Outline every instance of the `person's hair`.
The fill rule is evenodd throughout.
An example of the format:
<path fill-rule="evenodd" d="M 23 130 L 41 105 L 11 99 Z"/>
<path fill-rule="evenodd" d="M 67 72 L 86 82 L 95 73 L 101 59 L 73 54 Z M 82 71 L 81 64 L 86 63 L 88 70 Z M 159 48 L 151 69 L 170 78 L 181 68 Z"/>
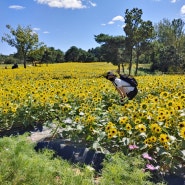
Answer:
<path fill-rule="evenodd" d="M 108 78 L 108 76 L 112 76 L 116 77 L 116 76 L 113 72 L 109 71 L 108 73 L 107 71 L 106 78 L 107 80 Z"/>

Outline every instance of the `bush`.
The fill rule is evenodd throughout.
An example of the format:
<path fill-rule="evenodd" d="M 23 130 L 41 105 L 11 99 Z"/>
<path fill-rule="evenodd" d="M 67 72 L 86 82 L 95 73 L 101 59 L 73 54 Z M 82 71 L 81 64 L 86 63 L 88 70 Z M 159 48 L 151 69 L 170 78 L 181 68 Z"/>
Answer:
<path fill-rule="evenodd" d="M 81 169 L 71 165 L 67 162 L 58 158 L 53 158 L 53 152 L 45 149 L 44 153 L 37 153 L 34 149 L 34 145 L 28 141 L 25 136 L 19 136 L 17 137 L 5 137 L 2 139 L 0 139 L 0 165 L 0 184 L 13 185 L 42 185 L 46 185 L 50 184 L 53 185 L 57 184 L 68 185 L 89 185 L 93 184 L 93 173 L 86 168 Z"/>
<path fill-rule="evenodd" d="M 149 181 L 151 176 L 149 172 L 144 172 L 144 162 L 140 157 L 136 157 L 126 156 L 122 153 L 117 153 L 111 157 L 110 158 L 110 159 L 104 161 L 104 167 L 102 171 L 102 174 L 101 185 L 148 185 L 153 185 L 156 184 L 150 181 Z"/>
<path fill-rule="evenodd" d="M 4 64 L 12 64 L 20 62 L 16 59 L 12 57 L 7 57 L 4 62 Z"/>

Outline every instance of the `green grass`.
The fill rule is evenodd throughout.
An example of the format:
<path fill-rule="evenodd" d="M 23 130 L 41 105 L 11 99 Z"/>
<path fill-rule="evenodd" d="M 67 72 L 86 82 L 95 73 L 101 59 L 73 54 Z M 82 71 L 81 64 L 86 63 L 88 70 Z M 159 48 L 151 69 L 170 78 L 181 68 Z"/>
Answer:
<path fill-rule="evenodd" d="M 120 153 L 111 156 L 103 162 L 104 167 L 101 174 L 96 179 L 97 173 L 87 166 L 80 166 L 72 164 L 60 158 L 53 157 L 53 151 L 47 150 L 38 153 L 34 149 L 35 144 L 31 143 L 27 138 L 27 134 L 19 136 L 4 137 L 0 139 L 0 184 L 3 185 L 91 185 L 95 184 L 104 185 L 144 185 L 152 185 L 152 182 L 148 181 L 150 174 L 143 172 L 144 162 L 142 159 L 127 156 L 127 157 Z"/>
<path fill-rule="evenodd" d="M 92 172 L 86 168 L 81 168 L 77 166 L 72 166 L 66 161 L 62 160 L 59 158 L 53 158 L 53 152 L 48 150 L 42 153 L 37 153 L 34 149 L 34 144 L 29 142 L 24 135 L 17 137 L 5 137 L 0 140 L 0 184 L 5 185 L 53 185 L 57 184 L 68 185 L 89 185 L 93 184 L 93 172 Z"/>
<path fill-rule="evenodd" d="M 102 182 L 101 180 L 102 185 L 152 185 L 157 184 L 149 181 L 151 178 L 151 174 L 148 172 L 143 172 L 144 168 L 145 161 L 138 156 L 139 157 L 125 156 L 123 153 L 119 152 L 114 155 L 111 156 L 109 160 L 104 161 L 104 167 L 102 173 Z M 160 184 L 164 184 L 162 183 L 157 183 Z"/>

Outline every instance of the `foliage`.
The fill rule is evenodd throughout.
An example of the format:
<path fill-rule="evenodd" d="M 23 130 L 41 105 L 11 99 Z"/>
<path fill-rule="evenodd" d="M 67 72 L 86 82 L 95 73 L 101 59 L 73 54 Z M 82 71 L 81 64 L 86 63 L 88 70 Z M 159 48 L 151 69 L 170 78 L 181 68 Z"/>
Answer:
<path fill-rule="evenodd" d="M 140 158 L 136 157 L 126 156 L 121 153 L 118 153 L 112 156 L 107 156 L 107 160 L 103 164 L 103 171 L 97 176 L 96 172 L 89 166 L 84 165 L 80 166 L 76 164 L 72 164 L 55 156 L 53 151 L 49 150 L 45 150 L 41 152 L 36 152 L 34 149 L 35 144 L 31 143 L 28 139 L 28 134 L 25 134 L 21 136 L 15 136 L 5 137 L 1 138 L 0 143 L 0 160 L 1 164 L 0 169 L 0 184 L 19 185 L 24 185 L 22 184 L 31 185 L 41 185 L 45 184 L 60 185 L 58 184 L 67 185 L 90 185 L 97 184 L 101 185 L 118 184 L 135 184 L 142 185 L 147 183 L 152 185 L 153 183 L 149 181 L 150 173 L 148 172 L 144 172 L 145 164 L 144 160 Z"/>
<path fill-rule="evenodd" d="M 41 46 L 37 47 L 32 50 L 28 53 L 27 60 L 33 63 L 33 62 L 37 61 L 41 61 L 43 57 L 46 50 L 46 46 Z"/>
<path fill-rule="evenodd" d="M 53 152 L 48 150 L 41 153 L 37 153 L 34 149 L 34 145 L 26 138 L 26 134 L 22 136 L 14 137 L 5 137 L 0 139 L 0 157 L 1 155 L 0 161 L 1 165 L 0 166 L 0 184 L 17 185 L 24 185 L 22 184 L 31 185 L 41 185 L 45 184 L 60 185 L 58 184 L 67 185 L 89 185 L 93 184 L 93 171 L 91 171 L 87 168 L 81 168 L 78 166 L 72 166 L 66 161 L 62 160 L 59 158 L 53 158 Z"/>
<path fill-rule="evenodd" d="M 146 163 L 144 160 L 139 157 L 126 156 L 122 153 L 117 153 L 104 161 L 103 166 L 104 166 L 102 170 L 102 177 L 103 177 L 100 181 L 100 185 L 113 185 L 111 184 L 119 185 L 117 184 L 124 185 L 141 185 L 145 184 L 150 185 L 158 184 L 159 183 L 154 183 L 150 181 L 149 181 L 151 177 L 149 172 L 143 172 L 145 171 L 144 167 L 145 168 L 144 164 Z"/>
<path fill-rule="evenodd" d="M 148 50 L 149 42 L 153 37 L 153 31 L 154 29 L 151 21 L 143 21 L 141 17 L 143 13 L 142 10 L 137 8 L 133 8 L 133 9 L 129 11 L 128 8 L 125 12 L 125 26 L 123 29 L 126 35 L 125 42 L 125 47 L 128 52 L 129 56 L 129 63 L 130 61 L 129 70 L 129 74 L 131 74 L 132 65 L 133 55 L 133 50 L 135 50 L 136 54 L 136 69 L 135 74 L 137 75 L 138 66 L 139 60 L 139 56 L 143 53 L 141 52 L 145 52 Z"/>
<path fill-rule="evenodd" d="M 154 51 L 152 55 L 152 61 L 153 65 L 152 66 L 152 70 L 159 70 L 163 72 L 183 72 L 184 70 L 185 63 L 184 48 L 185 40 L 185 36 L 183 28 L 185 24 L 182 19 L 175 19 L 171 21 L 167 19 L 164 19 L 155 25 L 155 30 L 156 38 L 154 44 L 153 42 L 154 50 Z"/>
<path fill-rule="evenodd" d="M 3 41 L 7 42 L 10 46 L 15 47 L 20 58 L 24 60 L 24 66 L 26 69 L 26 61 L 28 52 L 33 49 L 33 48 L 37 43 L 38 45 L 38 35 L 35 33 L 33 31 L 30 27 L 31 26 L 24 27 L 20 27 L 22 26 L 18 25 L 17 29 L 13 29 L 10 25 L 5 26 L 10 30 L 10 34 L 6 34 L 2 37 L 2 41 Z"/>
<path fill-rule="evenodd" d="M 49 67 L 35 68 L 29 67 L 26 71 L 21 68 L 14 70 L 9 70 L 2 69 L 0 77 L 1 92 L 0 101 L 0 130 L 9 129 L 13 126 L 25 126 L 32 125 L 37 122 L 45 124 L 49 126 L 54 124 L 57 126 L 55 132 L 59 133 L 62 137 L 70 139 L 77 142 L 82 142 L 87 146 L 106 153 L 114 153 L 121 150 L 127 156 L 130 152 L 134 155 L 148 153 L 154 160 L 150 161 L 154 167 L 159 166 L 158 171 L 163 172 L 173 171 L 177 168 L 179 164 L 183 164 L 185 158 L 184 154 L 185 142 L 185 93 L 184 89 L 185 77 L 180 75 L 142 76 L 137 77 L 139 92 L 135 99 L 126 103 L 122 107 L 119 102 L 119 98 L 110 82 L 100 76 L 105 72 L 116 69 L 114 65 L 103 63 L 92 63 L 88 64 L 78 63 L 62 63 L 64 64 L 50 65 Z M 136 144 L 137 147 L 133 150 L 128 147 Z"/>
<path fill-rule="evenodd" d="M 155 26 L 156 39 L 157 39 L 159 43 L 161 43 L 165 46 L 174 46 L 177 50 L 179 53 L 182 46 L 183 48 L 183 43 L 185 38 L 184 37 L 184 33 L 183 28 L 185 24 L 182 19 L 173 19 L 170 23 L 170 20 L 168 19 L 164 19 L 157 24 Z"/>
<path fill-rule="evenodd" d="M 99 52 L 98 54 L 95 52 L 98 51 L 98 48 L 96 48 L 93 50 L 94 49 L 86 51 L 80 48 L 78 48 L 74 46 L 71 47 L 71 48 L 67 50 L 64 56 L 65 61 L 68 62 L 93 62 L 97 61 L 96 53 L 97 55 L 98 56 Z"/>
<path fill-rule="evenodd" d="M 122 56 L 124 52 L 124 47 L 125 37 L 123 36 L 111 36 L 104 34 L 98 34 L 100 35 L 95 35 L 95 39 L 100 45 L 101 43 L 101 51 L 104 60 L 110 62 L 114 65 L 121 65 L 119 64 L 123 63 L 123 56 Z"/>
<path fill-rule="evenodd" d="M 163 72 L 177 72 L 183 73 L 184 71 L 183 65 L 185 64 L 185 60 L 183 60 L 181 56 L 177 53 L 176 49 L 172 46 L 167 46 L 159 49 L 158 53 L 159 53 L 158 59 L 151 65 L 151 69 L 152 71 L 157 70 L 159 70 Z"/>
<path fill-rule="evenodd" d="M 19 61 L 13 57 L 8 57 L 4 60 L 4 64 L 10 64 L 19 63 Z"/>

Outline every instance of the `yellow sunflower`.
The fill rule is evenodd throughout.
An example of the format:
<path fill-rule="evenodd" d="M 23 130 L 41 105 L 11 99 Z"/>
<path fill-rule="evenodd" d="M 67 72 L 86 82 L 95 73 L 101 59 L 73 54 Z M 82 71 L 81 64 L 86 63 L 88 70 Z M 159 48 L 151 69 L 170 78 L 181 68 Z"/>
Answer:
<path fill-rule="evenodd" d="M 177 102 L 174 107 L 176 111 L 177 110 L 182 110 L 183 106 L 180 102 Z"/>
<path fill-rule="evenodd" d="M 124 136 L 124 132 L 123 131 L 119 131 L 118 135 L 119 133 L 119 137 L 123 137 Z"/>
<path fill-rule="evenodd" d="M 106 133 L 107 132 L 111 132 L 109 131 L 113 128 L 115 128 L 115 124 L 111 122 L 108 122 L 108 123 L 105 128 Z"/>
<path fill-rule="evenodd" d="M 80 117 L 76 117 L 75 120 L 76 123 L 79 123 L 80 121 Z"/>
<path fill-rule="evenodd" d="M 126 116 L 122 117 L 121 118 L 120 116 L 119 121 L 120 124 L 124 124 L 128 121 L 128 117 Z"/>
<path fill-rule="evenodd" d="M 158 139 L 154 136 L 151 136 L 150 138 L 151 142 L 155 143 L 157 140 Z"/>
<path fill-rule="evenodd" d="M 113 134 L 109 132 L 108 134 L 108 138 L 111 139 L 113 136 Z"/>
<path fill-rule="evenodd" d="M 180 135 L 184 140 L 185 138 L 185 127 L 183 127 L 180 131 Z"/>
<path fill-rule="evenodd" d="M 173 102 L 175 101 L 170 100 L 169 99 L 166 103 L 167 108 L 173 107 L 175 103 Z"/>
<path fill-rule="evenodd" d="M 164 143 L 163 146 L 167 151 L 169 148 L 169 144 L 168 143 Z"/>
<path fill-rule="evenodd" d="M 144 110 L 146 110 L 148 108 L 148 104 L 144 102 L 142 104 L 141 102 L 140 108 Z"/>
<path fill-rule="evenodd" d="M 127 131 L 128 131 L 132 129 L 132 127 L 128 122 L 125 127 Z"/>
<path fill-rule="evenodd" d="M 165 98 L 167 98 L 169 96 L 169 92 L 164 91 L 160 93 L 160 97 Z"/>
<path fill-rule="evenodd" d="M 93 132 L 94 130 L 95 129 L 91 126 L 90 125 L 89 131 Z"/>
<path fill-rule="evenodd" d="M 108 134 L 108 138 L 110 139 L 117 135 L 118 132 L 116 128 L 113 127 L 109 129 Z"/>
<path fill-rule="evenodd" d="M 136 118 L 134 121 L 135 124 L 140 124 L 142 122 L 140 118 Z"/>
<path fill-rule="evenodd" d="M 166 134 L 160 134 L 159 139 L 160 142 L 163 143 L 167 143 L 169 140 L 169 136 Z"/>
<path fill-rule="evenodd" d="M 185 121 L 181 122 L 177 125 L 181 128 L 185 127 Z"/>
<path fill-rule="evenodd" d="M 146 126 L 143 124 L 139 124 L 138 127 L 138 129 L 141 133 L 146 132 Z"/>
<path fill-rule="evenodd" d="M 105 129 L 106 132 L 109 132 L 111 128 L 110 124 L 109 126 L 108 124 Z"/>
<path fill-rule="evenodd" d="M 109 131 L 110 134 L 111 132 L 112 136 L 116 136 L 117 134 L 117 129 L 115 128 L 111 128 Z"/>
<path fill-rule="evenodd" d="M 148 138 L 144 140 L 144 144 L 148 145 L 150 143 L 149 138 Z"/>
<path fill-rule="evenodd" d="M 151 128 L 152 133 L 160 133 L 161 131 L 161 127 L 156 123 L 154 123 L 150 125 L 150 130 Z"/>

